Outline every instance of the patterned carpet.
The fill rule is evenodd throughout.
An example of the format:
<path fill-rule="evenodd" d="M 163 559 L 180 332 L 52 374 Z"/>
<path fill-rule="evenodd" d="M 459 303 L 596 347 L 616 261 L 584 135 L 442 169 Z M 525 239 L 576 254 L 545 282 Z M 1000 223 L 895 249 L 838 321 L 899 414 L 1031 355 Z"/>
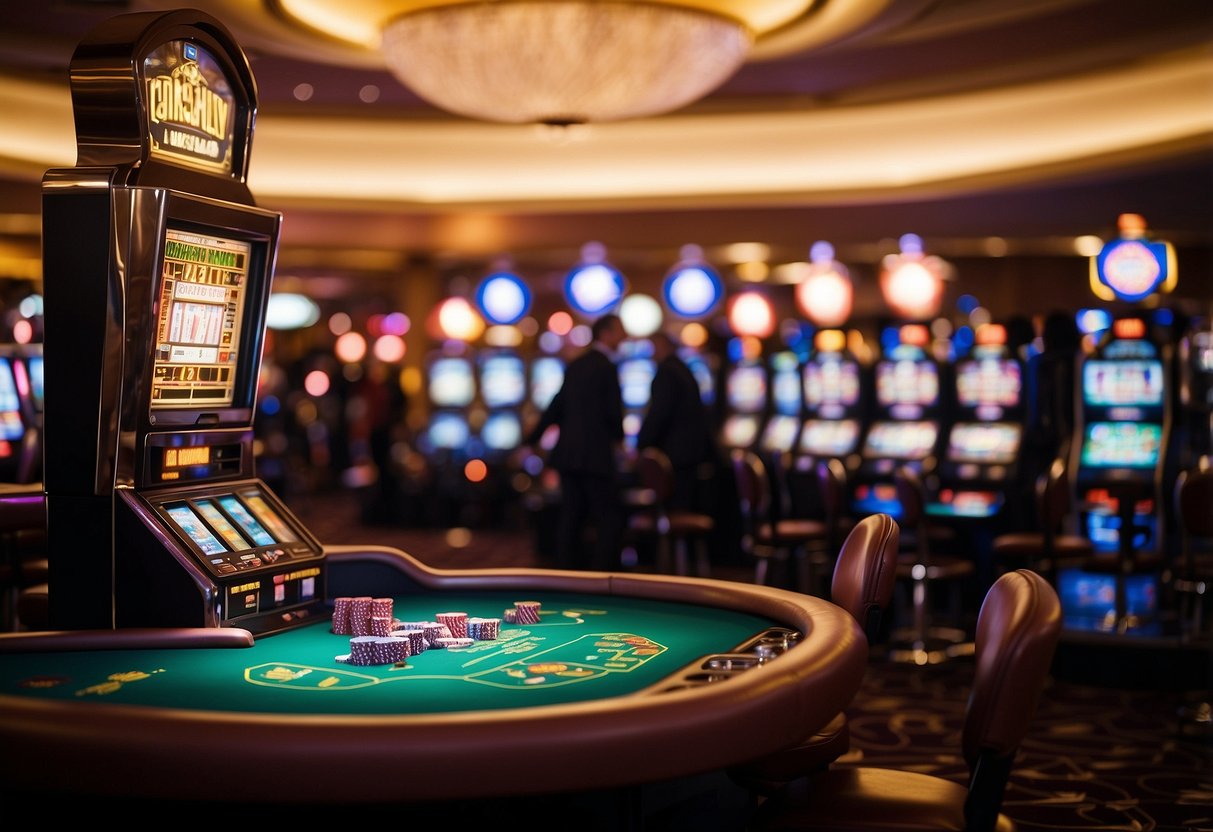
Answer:
<path fill-rule="evenodd" d="M 1202 702 L 1213 701 L 1207 681 L 1213 676 L 1213 655 L 1206 651 L 1169 654 L 1164 662 L 1155 650 L 1088 650 L 1081 644 L 1063 644 L 1028 737 L 1022 747 L 1004 801 L 1004 811 L 1024 830 L 1125 830 L 1129 832 L 1192 832 L 1213 830 L 1213 728 L 1206 709 L 1202 721 L 1192 718 Z M 891 663 L 875 653 L 865 681 L 850 710 L 853 751 L 839 763 L 905 768 L 933 773 L 964 783 L 968 773 L 959 752 L 961 728 L 973 667 L 971 658 L 927 667 Z M 509 530 L 474 531 L 361 524 L 356 502 L 326 494 L 324 498 L 287 501 L 323 543 L 372 543 L 402 548 L 430 565 L 446 568 L 542 565 L 534 550 L 534 536 L 523 523 Z M 749 566 L 733 562 L 714 569 L 713 577 L 745 581 Z"/>

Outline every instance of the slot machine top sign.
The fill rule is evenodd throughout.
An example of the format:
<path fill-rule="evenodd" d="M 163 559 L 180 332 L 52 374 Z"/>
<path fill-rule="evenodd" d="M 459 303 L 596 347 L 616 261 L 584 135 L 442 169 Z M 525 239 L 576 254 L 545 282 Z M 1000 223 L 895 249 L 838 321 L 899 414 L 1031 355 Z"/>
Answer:
<path fill-rule="evenodd" d="M 72 58 L 70 79 L 78 147 L 78 166 L 104 166 L 117 168 L 126 185 L 165 186 L 245 204 L 253 202 L 246 183 L 256 109 L 256 85 L 246 57 L 224 25 L 196 9 L 162 13 L 136 13 L 117 16 L 97 27 L 81 42 Z"/>
<path fill-rule="evenodd" d="M 1129 302 L 1141 301 L 1157 292 L 1171 292 L 1177 281 L 1177 271 L 1173 247 L 1166 241 L 1153 241 L 1147 238 L 1145 220 L 1137 214 L 1122 214 L 1118 221 L 1119 237 L 1105 244 L 1097 255 L 1090 259 L 1090 282 L 1093 292 L 1100 298 L 1108 301 L 1116 299 Z"/>

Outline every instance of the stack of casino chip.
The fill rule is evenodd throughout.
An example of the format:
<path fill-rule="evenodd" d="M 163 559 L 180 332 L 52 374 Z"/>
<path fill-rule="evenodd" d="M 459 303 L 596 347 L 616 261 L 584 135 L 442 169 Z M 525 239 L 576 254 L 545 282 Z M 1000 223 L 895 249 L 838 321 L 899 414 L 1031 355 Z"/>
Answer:
<path fill-rule="evenodd" d="M 375 664 L 375 644 L 378 638 L 371 636 L 355 636 L 350 639 L 349 664 L 363 666 L 369 666 Z"/>
<path fill-rule="evenodd" d="M 436 639 L 436 647 L 454 649 L 469 647 L 475 643 L 475 639 L 464 637 L 453 637 L 445 638 Z"/>
<path fill-rule="evenodd" d="M 452 638 L 467 638 L 467 621 L 468 617 L 466 612 L 444 612 L 442 613 L 437 613 L 435 617 L 439 623 L 445 625 L 449 630 Z"/>
<path fill-rule="evenodd" d="M 392 631 L 392 619 L 388 617 L 372 615 L 369 619 L 369 626 L 370 634 L 379 637 L 387 637 L 391 635 Z"/>
<path fill-rule="evenodd" d="M 338 661 L 344 661 L 352 665 L 363 666 L 394 664 L 405 662 L 411 654 L 411 647 L 408 639 L 389 637 L 363 636 L 355 636 L 350 639 L 350 652 L 348 657 L 338 657 Z"/>
<path fill-rule="evenodd" d="M 540 612 L 541 604 L 537 601 L 515 601 L 515 622 L 519 624 L 538 624 L 540 619 Z"/>
<path fill-rule="evenodd" d="M 504 609 L 502 618 L 505 623 L 517 623 L 517 610 L 514 608 L 509 608 L 505 610 Z"/>
<path fill-rule="evenodd" d="M 467 624 L 467 636 L 475 640 L 494 640 L 498 638 L 501 620 L 496 618 L 469 618 Z"/>
<path fill-rule="evenodd" d="M 352 598 L 350 612 L 350 632 L 355 636 L 370 636 L 370 623 L 372 598 L 368 596 L 359 596 Z"/>
<path fill-rule="evenodd" d="M 331 628 L 332 633 L 340 635 L 351 635 L 351 616 L 352 598 L 347 596 L 334 598 L 334 604 Z"/>
<path fill-rule="evenodd" d="M 437 639 L 452 637 L 449 628 L 444 625 L 437 622 L 425 622 L 422 627 L 428 645 L 434 646 Z"/>
<path fill-rule="evenodd" d="M 410 655 L 416 655 L 426 650 L 429 646 L 425 636 L 424 630 L 420 629 L 401 630 L 393 630 L 391 635 L 397 640 L 405 642 L 409 645 Z"/>

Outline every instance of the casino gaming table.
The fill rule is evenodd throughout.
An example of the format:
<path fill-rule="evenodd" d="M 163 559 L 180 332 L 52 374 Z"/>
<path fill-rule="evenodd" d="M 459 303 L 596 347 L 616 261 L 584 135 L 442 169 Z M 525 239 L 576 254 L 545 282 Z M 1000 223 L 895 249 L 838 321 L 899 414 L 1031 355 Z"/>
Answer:
<path fill-rule="evenodd" d="M 786 747 L 828 723 L 856 694 L 866 665 L 867 641 L 850 614 L 823 599 L 769 587 L 689 577 L 529 569 L 435 570 L 396 548 L 328 546 L 328 599 L 347 596 L 391 597 L 397 620 L 429 620 L 442 611 L 498 618 L 518 600 L 540 602 L 539 623 L 502 623 L 497 637 L 457 648 L 425 650 L 394 664 L 351 665 L 349 636 L 333 634 L 328 616 L 258 639 L 240 628 L 29 632 L 0 635 L 0 783 L 16 792 L 130 796 L 168 800 L 303 804 L 430 801 L 545 794 L 620 787 L 717 771 Z"/>

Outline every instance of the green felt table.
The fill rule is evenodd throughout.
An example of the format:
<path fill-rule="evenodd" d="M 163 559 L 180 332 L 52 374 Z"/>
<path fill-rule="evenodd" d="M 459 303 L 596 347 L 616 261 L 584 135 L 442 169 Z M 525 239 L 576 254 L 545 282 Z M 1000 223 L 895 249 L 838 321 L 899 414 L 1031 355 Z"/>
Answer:
<path fill-rule="evenodd" d="M 393 616 L 402 621 L 430 621 L 440 612 L 462 611 L 473 617 L 498 617 L 517 600 L 540 601 L 539 624 L 502 624 L 499 637 L 459 649 L 426 650 L 395 665 L 354 666 L 337 659 L 350 653 L 349 637 L 331 633 L 328 618 L 315 615 L 301 626 L 258 637 L 238 628 L 21 633 L 0 635 L 0 789 L 41 796 L 58 794 L 292 805 L 444 801 L 624 788 L 716 771 L 779 751 L 826 725 L 855 695 L 867 664 L 867 644 L 859 625 L 846 611 L 820 598 L 768 587 L 699 578 L 532 569 L 440 570 L 389 547 L 327 547 L 327 596 L 393 597 Z M 787 649 L 757 663 L 749 641 L 772 632 L 796 634 Z"/>

